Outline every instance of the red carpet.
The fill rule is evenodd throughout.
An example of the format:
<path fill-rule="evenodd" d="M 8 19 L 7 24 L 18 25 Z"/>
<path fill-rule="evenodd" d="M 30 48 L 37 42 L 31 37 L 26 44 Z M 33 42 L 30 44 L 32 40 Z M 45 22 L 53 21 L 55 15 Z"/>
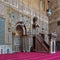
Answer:
<path fill-rule="evenodd" d="M 28 53 L 24 53 L 20 52 L 21 53 L 8 54 L 0 55 L 0 60 L 60 60 L 60 52 L 58 52 L 55 54 L 43 53 L 32 52 Z"/>

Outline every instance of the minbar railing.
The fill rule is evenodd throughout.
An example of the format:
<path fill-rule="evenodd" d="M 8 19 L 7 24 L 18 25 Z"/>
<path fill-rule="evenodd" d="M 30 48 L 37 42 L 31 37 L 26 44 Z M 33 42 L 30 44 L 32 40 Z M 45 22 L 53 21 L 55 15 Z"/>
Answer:
<path fill-rule="evenodd" d="M 47 47 L 44 43 L 39 35 L 36 35 L 36 40 L 35 38 L 36 42 L 36 51 L 41 52 L 49 52 L 49 48 L 47 48 Z"/>

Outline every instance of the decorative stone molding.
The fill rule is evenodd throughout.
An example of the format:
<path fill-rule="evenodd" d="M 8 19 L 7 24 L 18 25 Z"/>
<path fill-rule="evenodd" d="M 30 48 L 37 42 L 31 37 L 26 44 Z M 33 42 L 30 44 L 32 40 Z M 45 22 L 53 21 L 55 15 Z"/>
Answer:
<path fill-rule="evenodd" d="M 47 16 L 44 16 L 40 12 L 35 11 L 33 8 L 31 8 L 30 6 L 29 7 L 27 5 L 23 3 L 23 5 L 22 5 L 22 2 L 19 1 L 19 0 L 16 0 L 17 3 L 16 5 L 13 5 L 12 3 L 10 3 L 10 1 L 6 2 L 5 0 L 1 0 L 1 2 L 2 2 L 17 10 L 17 11 L 19 11 L 20 13 L 26 14 L 31 16 L 37 16 L 38 18 L 41 18 L 40 16 L 43 16 L 42 19 L 43 19 L 43 17 L 47 17 Z M 47 19 L 46 19 L 47 22 Z M 17 6 L 19 6 L 17 7 Z M 11 0 L 12 1 L 12 0 Z M 15 0 L 14 0 L 15 1 Z M 40 13 L 40 14 L 39 13 Z"/>

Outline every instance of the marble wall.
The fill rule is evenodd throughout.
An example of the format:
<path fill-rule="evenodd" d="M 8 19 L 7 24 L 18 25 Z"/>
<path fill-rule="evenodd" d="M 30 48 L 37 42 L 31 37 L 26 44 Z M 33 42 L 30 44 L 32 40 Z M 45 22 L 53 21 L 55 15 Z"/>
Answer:
<path fill-rule="evenodd" d="M 35 4 L 33 5 L 33 7 L 30 6 L 30 7 L 28 8 L 28 5 L 26 3 L 23 3 L 23 5 L 22 5 L 22 1 L 19 2 L 19 0 L 12 0 L 10 1 L 10 0 L 1 0 L 1 2 L 0 3 L 2 3 L 2 6 L 5 6 L 5 8 L 3 10 L 6 8 L 4 16 L 1 17 L 5 17 L 5 41 L 4 44 L 6 44 L 6 45 L 10 45 L 12 51 L 12 40 L 14 39 L 12 38 L 12 33 L 16 33 L 16 24 L 17 22 L 21 22 L 22 21 L 23 22 L 22 27 L 24 25 L 26 26 L 26 29 L 27 29 L 27 35 L 28 35 L 27 39 L 28 40 L 27 43 L 30 43 L 25 46 L 26 49 L 27 49 L 27 51 L 30 51 L 30 49 L 33 43 L 32 43 L 33 29 L 32 30 L 33 18 L 36 16 L 36 17 L 38 17 L 37 23 L 39 25 L 39 28 L 38 27 L 36 31 L 38 32 L 36 34 L 43 33 L 45 35 L 45 41 L 48 43 L 49 40 L 48 40 L 48 29 L 50 29 L 48 28 L 48 17 L 46 16 L 46 14 L 45 14 L 46 12 L 44 11 L 45 12 L 44 14 L 40 12 L 40 11 L 38 11 L 39 8 L 37 6 L 39 6 L 39 5 L 36 6 L 37 8 L 33 8 L 35 6 Z M 25 44 L 26 44 L 26 41 L 25 41 Z M 23 1 L 24 2 L 25 0 Z M 38 1 L 37 2 L 38 3 Z M 12 3 L 12 2 L 14 2 Z M 33 1 L 34 2 L 34 1 Z M 4 3 L 4 4 L 3 4 Z M 42 8 L 42 7 L 41 7 Z M 1 10 L 2 11 L 2 10 Z M 1 12 L 0 12 L 1 13 Z M 28 45 L 28 46 L 27 46 Z M 23 46 L 24 47 L 24 46 Z M 13 52 L 14 52 L 14 51 Z"/>

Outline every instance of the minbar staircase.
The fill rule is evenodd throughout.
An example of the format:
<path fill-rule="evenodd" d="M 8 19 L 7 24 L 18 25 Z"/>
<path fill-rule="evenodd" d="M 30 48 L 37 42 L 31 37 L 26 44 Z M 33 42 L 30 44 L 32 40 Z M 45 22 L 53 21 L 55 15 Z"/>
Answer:
<path fill-rule="evenodd" d="M 43 39 L 42 41 L 42 37 L 40 35 L 36 35 L 35 38 L 35 48 L 34 47 L 33 52 L 35 50 L 35 52 L 49 52 L 49 46 Z"/>

